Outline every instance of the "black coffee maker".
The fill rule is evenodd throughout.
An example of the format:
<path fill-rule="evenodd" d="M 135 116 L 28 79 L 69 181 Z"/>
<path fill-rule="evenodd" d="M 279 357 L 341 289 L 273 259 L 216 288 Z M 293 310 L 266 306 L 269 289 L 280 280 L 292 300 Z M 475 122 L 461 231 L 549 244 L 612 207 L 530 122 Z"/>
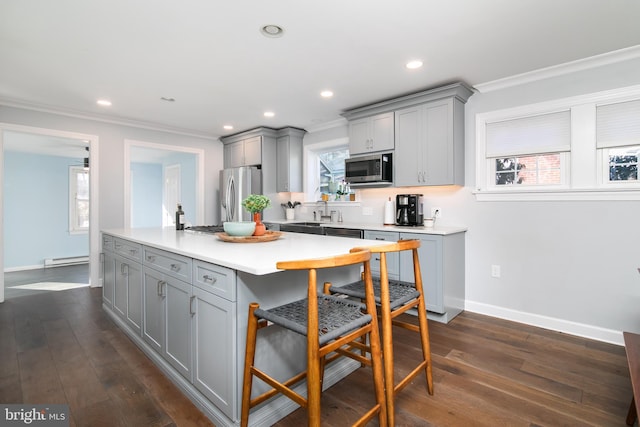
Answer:
<path fill-rule="evenodd" d="M 400 194 L 396 196 L 396 224 L 402 226 L 423 226 L 423 195 L 417 194 Z"/>

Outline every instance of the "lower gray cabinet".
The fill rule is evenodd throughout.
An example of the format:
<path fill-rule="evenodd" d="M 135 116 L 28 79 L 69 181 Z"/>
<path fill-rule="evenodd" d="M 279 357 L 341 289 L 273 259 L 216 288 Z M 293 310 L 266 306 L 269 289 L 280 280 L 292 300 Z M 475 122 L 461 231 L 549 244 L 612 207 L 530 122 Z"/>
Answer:
<path fill-rule="evenodd" d="M 421 246 L 418 251 L 423 283 L 423 289 L 427 310 L 444 316 L 441 320 L 447 322 L 464 309 L 465 283 L 465 256 L 464 233 L 459 233 L 448 235 L 432 235 L 412 233 L 399 233 L 402 240 L 417 239 L 421 241 Z M 409 251 L 400 255 L 400 280 L 414 282 L 412 255 Z"/>
<path fill-rule="evenodd" d="M 193 291 L 194 305 L 193 328 L 193 383 L 198 390 L 226 415 L 233 420 L 238 418 L 235 401 L 236 391 L 236 354 L 232 349 L 236 349 L 236 304 L 218 296 L 194 286 Z"/>
<path fill-rule="evenodd" d="M 114 274 L 115 282 L 114 287 L 113 310 L 139 335 L 141 334 L 142 316 L 143 305 L 142 300 L 142 265 L 138 263 L 119 256 L 115 256 Z"/>
<path fill-rule="evenodd" d="M 185 378 L 191 381 L 192 377 L 191 328 L 192 314 L 191 285 L 147 267 L 144 267 L 144 308 L 143 339 Z"/>
<path fill-rule="evenodd" d="M 115 256 L 110 252 L 105 251 L 102 255 L 103 263 L 103 284 L 102 288 L 103 302 L 106 305 L 111 308 L 113 307 L 114 293 L 115 283 Z"/>
<path fill-rule="evenodd" d="M 364 238 L 370 240 L 393 241 L 395 242 L 399 240 L 400 232 L 380 231 L 364 230 Z M 386 255 L 387 259 L 388 278 L 399 280 L 400 278 L 400 268 L 399 253 L 390 253 Z M 375 277 L 380 277 L 380 254 L 372 254 L 371 265 L 372 275 Z"/>

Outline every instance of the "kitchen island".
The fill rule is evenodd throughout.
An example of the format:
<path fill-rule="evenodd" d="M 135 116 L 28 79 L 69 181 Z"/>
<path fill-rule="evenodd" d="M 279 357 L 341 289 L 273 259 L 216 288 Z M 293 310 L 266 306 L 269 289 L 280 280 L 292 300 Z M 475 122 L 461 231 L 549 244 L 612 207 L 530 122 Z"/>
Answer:
<path fill-rule="evenodd" d="M 289 233 L 283 233 L 276 241 L 257 243 L 227 243 L 211 234 L 155 228 L 106 230 L 102 232 L 103 261 L 103 309 L 154 362 L 217 426 L 237 425 L 239 420 L 248 305 L 255 300 L 267 309 L 306 296 L 307 278 L 305 271 L 280 271 L 275 266 L 278 261 L 326 257 L 347 253 L 352 247 L 385 244 L 379 241 Z M 276 378 L 283 378 L 304 369 L 305 341 L 303 337 L 274 326 L 260 331 L 256 361 Z M 271 425 L 297 408 L 296 404 L 281 395 L 251 412 L 250 425 Z M 358 280 L 361 269 L 353 266 L 318 272 L 318 284 L 329 281 L 338 285 Z M 345 359 L 330 365 L 325 374 L 325 386 L 329 387 L 360 366 L 355 361 Z M 257 396 L 265 390 L 265 385 L 257 380 L 252 393 Z"/>

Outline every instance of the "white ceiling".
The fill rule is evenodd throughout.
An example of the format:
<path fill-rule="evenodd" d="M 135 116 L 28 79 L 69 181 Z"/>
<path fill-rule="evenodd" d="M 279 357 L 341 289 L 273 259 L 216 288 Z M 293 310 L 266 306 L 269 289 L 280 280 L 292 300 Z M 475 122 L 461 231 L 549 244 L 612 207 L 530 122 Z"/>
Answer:
<path fill-rule="evenodd" d="M 459 80 L 474 85 L 640 44 L 640 0 L 326 0 L 322 1 L 276 0 L 215 1 L 211 0 L 122 0 L 100 1 L 64 0 L 1 0 L 0 5 L 0 103 L 43 107 L 115 119 L 142 122 L 209 136 L 219 136 L 259 126 L 281 127 L 289 125 L 304 128 L 338 119 L 342 110 Z M 258 30 L 266 24 L 278 24 L 286 30 L 282 38 L 265 38 Z M 426 64 L 419 70 L 407 70 L 403 64 L 418 57 Z M 104 97 L 114 102 L 110 108 L 97 107 L 96 100 Z M 322 99 L 318 93 L 325 88 L 335 91 L 332 99 Z M 275 117 L 269 119 L 262 116 L 265 110 L 275 111 Z M 233 124 L 234 131 L 223 131 L 223 124 Z M 161 97 L 175 98 L 175 102 L 161 101 Z"/>

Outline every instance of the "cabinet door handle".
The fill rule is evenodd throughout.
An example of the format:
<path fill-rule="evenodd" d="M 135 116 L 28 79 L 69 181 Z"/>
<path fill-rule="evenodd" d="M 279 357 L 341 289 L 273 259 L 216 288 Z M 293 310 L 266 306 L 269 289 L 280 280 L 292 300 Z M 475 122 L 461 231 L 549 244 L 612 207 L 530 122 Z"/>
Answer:
<path fill-rule="evenodd" d="M 192 296 L 190 297 L 189 308 L 191 316 L 195 315 L 196 313 L 195 314 L 194 302 L 196 297 L 194 296 Z"/>
<path fill-rule="evenodd" d="M 166 285 L 166 282 L 161 280 L 160 279 L 157 283 L 157 292 L 158 296 L 163 297 L 165 297 L 166 296 L 164 292 L 164 285 Z"/>
<path fill-rule="evenodd" d="M 375 240 L 377 240 L 384 241 L 385 239 L 384 238 L 376 237 L 375 236 Z"/>
<path fill-rule="evenodd" d="M 215 277 L 211 277 L 211 276 L 205 274 L 203 277 L 203 281 L 207 282 L 211 282 L 212 284 L 216 283 L 217 279 Z"/>
<path fill-rule="evenodd" d="M 138 251 L 137 249 L 130 249 L 129 251 L 131 255 L 136 255 Z"/>
<path fill-rule="evenodd" d="M 179 264 L 171 264 L 171 270 L 176 272 L 180 271 L 181 267 Z"/>
<path fill-rule="evenodd" d="M 147 260 L 150 262 L 155 262 L 156 257 L 152 255 L 147 255 Z"/>
<path fill-rule="evenodd" d="M 104 264 L 105 260 L 105 255 L 104 253 L 100 253 L 99 258 L 99 262 L 103 264 Z"/>
<path fill-rule="evenodd" d="M 129 269 L 129 268 L 128 264 L 124 263 L 122 264 L 121 265 L 121 274 L 124 275 L 128 275 Z"/>

